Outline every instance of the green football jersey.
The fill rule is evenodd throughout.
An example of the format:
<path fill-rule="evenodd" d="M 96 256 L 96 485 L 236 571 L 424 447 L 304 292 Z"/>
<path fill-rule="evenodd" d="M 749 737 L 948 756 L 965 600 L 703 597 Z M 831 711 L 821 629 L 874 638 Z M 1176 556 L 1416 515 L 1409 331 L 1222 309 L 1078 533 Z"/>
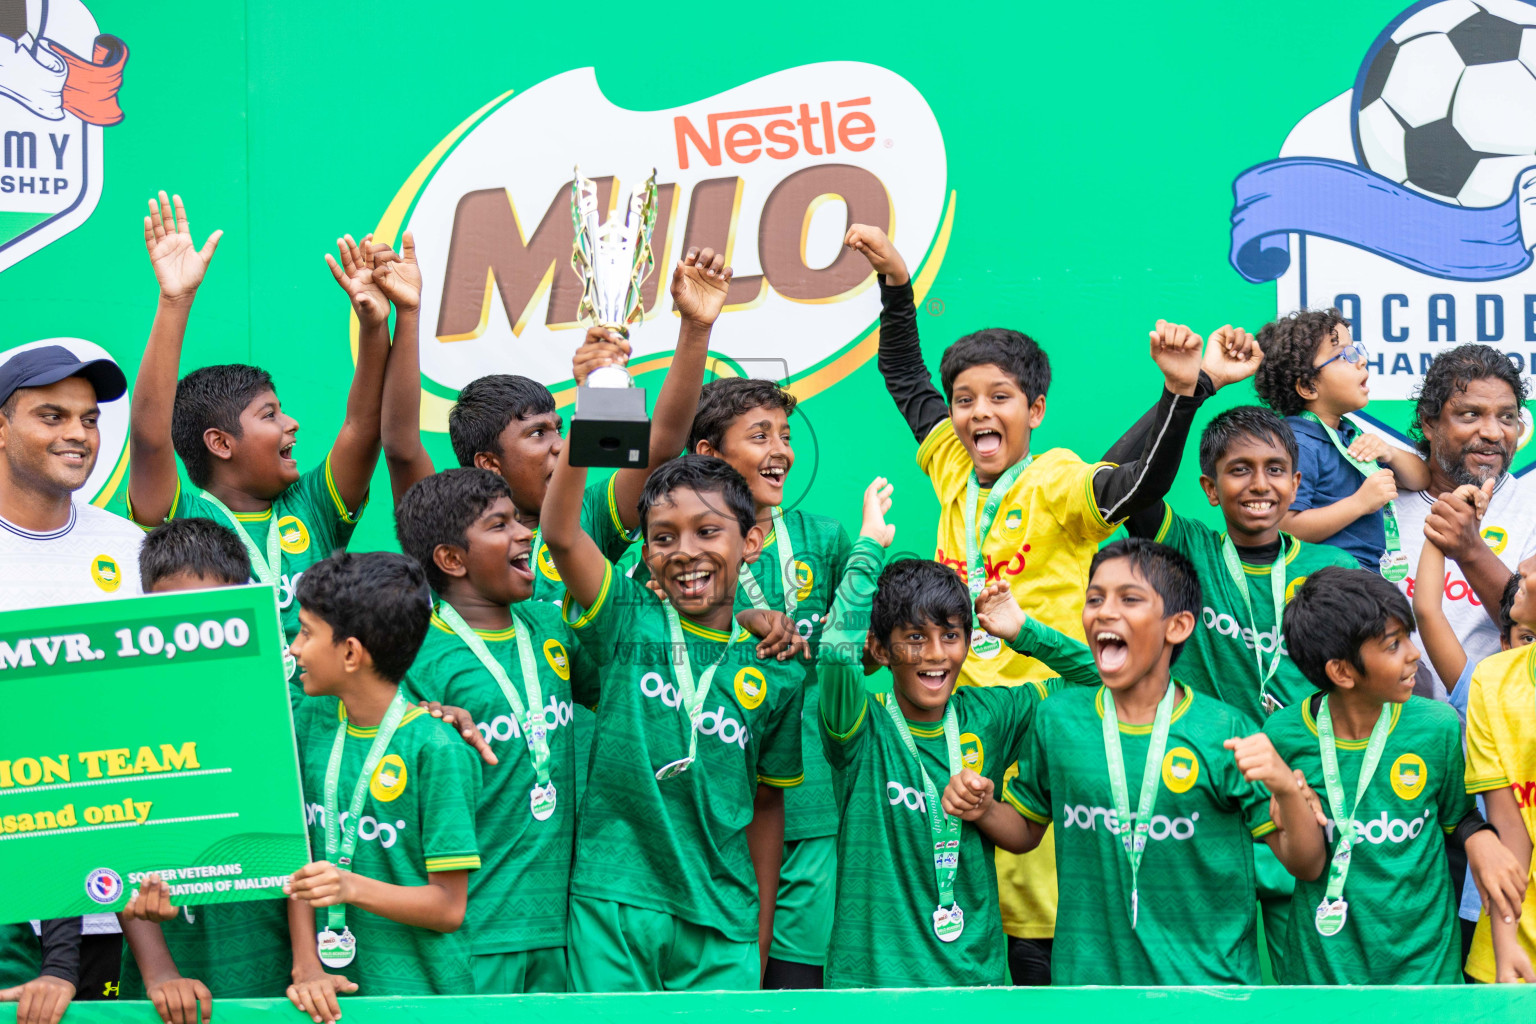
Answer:
<path fill-rule="evenodd" d="M 1287 935 L 1285 985 L 1416 985 L 1455 984 L 1461 981 L 1461 950 L 1456 901 L 1447 864 L 1444 838 L 1475 805 L 1465 788 L 1460 720 L 1451 706 L 1414 695 L 1405 704 L 1388 706 L 1392 725 L 1377 768 L 1354 816 L 1359 826 L 1343 894 L 1349 910 L 1344 927 L 1335 936 L 1323 937 L 1315 927 L 1315 912 L 1326 891 L 1327 871 L 1315 881 L 1296 880 Z M 1326 833 L 1331 853 L 1339 836 L 1327 803 L 1316 718 L 1321 695 L 1273 714 L 1263 728 L 1288 766 L 1303 772 L 1331 817 Z M 1368 740 L 1335 742 L 1346 807 L 1353 801 Z"/>
<path fill-rule="evenodd" d="M 839 815 L 837 896 L 825 973 L 826 987 L 923 987 L 1009 984 L 1005 941 L 1001 925 L 993 845 L 971 823 L 962 823 L 955 899 L 966 917 L 959 939 L 947 944 L 935 935 L 932 916 L 939 898 L 932 862 L 933 844 L 921 774 L 885 706 L 894 680 L 887 670 L 865 679 L 860 663 L 864 636 L 884 554 L 879 545 L 862 537 L 853 546 L 823 640 L 819 707 L 806 711 L 818 717 L 818 739 L 830 764 Z M 1063 685 L 1061 678 L 1009 687 L 961 687 L 951 697 L 959 728 L 962 765 L 987 777 L 1001 790 L 1005 773 L 1018 757 L 1040 701 Z M 1087 647 L 1031 620 L 1014 643 L 1015 650 L 1047 662 L 1081 665 Z M 906 723 L 932 784 L 941 794 L 950 776 L 942 722 Z"/>
<path fill-rule="evenodd" d="M 7 988 L 26 983 L 36 978 L 41 966 L 42 953 L 40 941 L 29 921 L 0 925 L 0 988 Z"/>
<path fill-rule="evenodd" d="M 1060 900 L 1052 957 L 1052 982 L 1064 985 L 1258 985 L 1260 977 L 1257 949 L 1253 841 L 1273 831 L 1265 789 L 1244 779 L 1224 741 L 1255 732 L 1253 724 L 1229 706 L 1184 687 L 1174 710 L 1165 754 L 1159 766 L 1147 766 L 1161 775 L 1138 879 L 1139 909 L 1136 929 L 1131 926 L 1131 872 L 1119 835 L 1103 739 L 1103 688 L 1072 687 L 1054 696 L 1040 707 L 1018 774 L 1007 786 L 1004 798 L 1031 821 L 1054 824 Z M 1152 726 L 1120 724 L 1120 736 L 1131 801 L 1137 801 Z"/>
<path fill-rule="evenodd" d="M 1253 615 L 1252 619 L 1222 555 L 1225 534 L 1182 516 L 1164 504 L 1164 518 L 1155 540 L 1182 552 L 1195 566 L 1202 586 L 1203 606 L 1194 632 L 1178 658 L 1178 678 L 1197 692 L 1222 700 L 1254 721 L 1263 721 L 1266 713 L 1261 706 L 1258 660 L 1262 656 L 1266 673 L 1278 647 L 1281 653 L 1279 664 L 1267 690 L 1286 707 L 1301 702 L 1317 691 L 1286 653 L 1281 624 L 1276 619 L 1269 565 L 1242 564 Z M 1327 566 L 1358 568 L 1358 561 L 1340 548 L 1327 544 L 1309 544 L 1289 535 L 1281 535 L 1285 551 L 1284 594 L 1287 603 L 1310 573 Z"/>
<path fill-rule="evenodd" d="M 299 629 L 297 587 L 305 570 L 346 546 L 367 503 L 352 513 L 336 491 L 328 456 L 322 464 L 303 474 L 300 479 L 281 493 L 265 513 L 232 513 L 259 551 L 266 552 L 267 536 L 275 515 L 281 555 L 277 601 L 286 644 L 296 636 Z M 200 488 L 178 481 L 178 491 L 167 519 L 205 518 L 227 527 L 229 521 L 217 507 L 202 497 Z M 295 708 L 305 697 L 296 668 L 289 680 L 290 698 Z M 335 702 L 327 702 L 331 711 Z"/>
<path fill-rule="evenodd" d="M 758 783 L 787 788 L 799 784 L 803 772 L 799 731 L 805 669 L 800 663 L 758 659 L 750 636 L 741 630 L 731 635 L 680 620 L 696 681 L 707 666 L 722 657 L 703 706 L 695 763 L 676 777 L 658 781 L 655 772 L 689 753 L 689 728 L 673 670 L 668 626 L 660 602 L 641 584 L 618 573 L 610 563 L 597 599 L 584 613 L 569 604 L 566 613 L 582 643 L 582 653 L 600 665 L 601 681 L 589 785 L 579 817 L 571 894 L 658 911 L 719 930 L 731 942 L 749 942 L 757 939 L 758 891 L 744 830 L 752 819 Z"/>
<path fill-rule="evenodd" d="M 807 671 L 801 727 L 804 782 L 785 793 L 785 842 L 834 835 L 838 829 L 838 808 L 833 793 L 832 774 L 821 745 L 816 718 L 819 644 L 828 614 L 851 549 L 849 537 L 841 522 L 830 517 L 791 510 L 781 516 L 791 541 L 796 602 L 794 618 L 798 633 L 808 638 L 813 658 Z M 775 530 L 770 530 L 759 559 L 751 568 L 769 608 L 784 610 L 785 584 Z M 738 587 L 737 611 L 753 607 L 744 592 Z"/>
<path fill-rule="evenodd" d="M 585 488 L 580 520 L 582 528 L 592 539 L 610 562 L 618 562 L 639 537 L 638 531 L 631 533 L 624 528 L 617 505 L 614 487 L 617 473 L 591 483 Z M 565 598 L 566 589 L 541 533 L 536 533 L 534 540 L 534 587 L 532 600 L 561 606 Z"/>
<path fill-rule="evenodd" d="M 160 925 L 166 946 L 181 976 L 202 981 L 215 998 L 282 998 L 291 981 L 292 955 L 285 900 L 281 898 L 178 908 L 177 917 Z M 124 942 L 119 999 L 146 999 L 144 981 L 129 946 Z"/>
<path fill-rule="evenodd" d="M 456 731 L 417 706 L 408 710 L 373 774 L 360 817 L 352 872 L 392 884 L 412 887 L 429 883 L 428 873 L 478 869 L 480 862 L 475 834 L 475 811 L 480 783 L 479 759 Z M 468 929 L 446 934 L 398 923 L 355 907 L 347 907 L 346 924 L 357 940 L 357 958 L 341 972 L 360 985 L 360 995 L 461 994 L 473 991 Z M 301 772 L 312 851 L 317 860 L 325 857 L 324 778 L 343 707 L 327 708 L 322 701 L 305 701 L 296 713 Z M 338 786 L 338 801 L 345 816 L 363 763 L 378 729 L 348 726 Z M 326 927 L 326 910 L 316 910 L 316 931 Z"/>
<path fill-rule="evenodd" d="M 835 835 L 838 825 L 838 812 L 833 790 L 831 770 L 822 751 L 815 713 L 818 689 L 816 668 L 823 629 L 851 548 L 847 532 L 837 519 L 790 509 L 781 516 L 791 543 L 796 600 L 795 620 L 797 631 L 809 641 L 811 656 L 807 669 L 801 728 L 805 781 L 785 792 L 785 842 Z M 776 529 L 769 525 L 758 560 L 750 568 L 768 608 L 785 610 L 785 581 Z M 737 587 L 735 611 L 739 613 L 754 607 L 744 587 Z M 635 566 L 631 576 L 642 583 L 651 577 L 643 562 Z"/>
<path fill-rule="evenodd" d="M 498 757 L 498 765 L 480 765 L 482 781 L 476 817 L 476 838 L 482 866 L 470 876 L 467 927 L 476 956 L 565 945 L 567 899 L 577 806 L 575 741 L 572 728 L 573 689 L 595 697 L 596 675 L 588 660 L 579 656 L 579 643 L 556 607 L 532 600 L 514 607 L 514 624 L 508 630 L 478 633 L 527 704 L 527 690 L 515 635 L 524 621 L 529 623 L 550 750 L 550 779 L 558 792 L 554 813 L 542 822 L 533 817 L 529 797 L 536 780 L 523 733 L 500 686 L 466 645 L 436 613 L 405 685 L 411 698 L 438 701 L 467 710 Z"/>

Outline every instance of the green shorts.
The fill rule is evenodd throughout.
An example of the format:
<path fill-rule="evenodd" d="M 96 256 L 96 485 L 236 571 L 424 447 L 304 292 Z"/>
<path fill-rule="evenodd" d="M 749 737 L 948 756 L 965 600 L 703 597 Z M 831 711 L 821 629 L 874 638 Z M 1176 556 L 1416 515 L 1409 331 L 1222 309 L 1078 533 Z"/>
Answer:
<path fill-rule="evenodd" d="M 1270 962 L 1272 974 L 1278 984 L 1285 984 L 1285 956 L 1291 899 L 1295 886 L 1295 880 L 1284 867 L 1266 843 L 1261 842 L 1254 844 L 1257 891 L 1262 919 L 1265 944 Z"/>
<path fill-rule="evenodd" d="M 560 946 L 521 951 L 472 955 L 471 966 L 475 995 L 541 993 L 564 993 L 570 991 L 566 947 Z"/>
<path fill-rule="evenodd" d="M 785 842 L 774 920 L 774 928 L 770 956 L 774 959 L 824 967 L 835 908 L 837 860 L 836 835 Z"/>
<path fill-rule="evenodd" d="M 760 987 L 759 943 L 730 941 L 716 929 L 686 921 L 669 914 L 615 902 L 571 895 L 567 941 L 572 992 L 756 990 Z"/>

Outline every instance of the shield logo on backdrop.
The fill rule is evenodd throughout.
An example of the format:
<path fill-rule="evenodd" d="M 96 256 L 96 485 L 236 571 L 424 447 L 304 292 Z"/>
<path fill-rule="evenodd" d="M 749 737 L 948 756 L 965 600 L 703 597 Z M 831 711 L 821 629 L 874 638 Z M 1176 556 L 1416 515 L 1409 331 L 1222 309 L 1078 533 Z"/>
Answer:
<path fill-rule="evenodd" d="M 1496 346 L 1531 380 L 1536 348 L 1536 107 L 1536 0 L 1425 0 L 1400 12 L 1366 48 L 1352 86 L 1300 119 L 1283 142 L 1279 157 L 1250 167 L 1234 181 L 1230 263 L 1250 283 L 1277 282 L 1277 311 L 1337 306 L 1369 349 L 1372 405 L 1359 418 L 1401 439 L 1412 415 L 1407 404 L 1436 354 L 1469 341 Z M 1515 458 L 1515 473 L 1530 469 L 1532 453 L 1527 449 Z M 1532 435 L 1528 412 L 1521 447 Z"/>
<path fill-rule="evenodd" d="M 95 207 L 102 190 L 102 128 L 122 122 L 124 114 L 116 99 L 129 51 L 117 37 L 99 34 L 95 19 L 78 0 L 0 0 L 0 148 L 0 272 L 85 223 Z"/>

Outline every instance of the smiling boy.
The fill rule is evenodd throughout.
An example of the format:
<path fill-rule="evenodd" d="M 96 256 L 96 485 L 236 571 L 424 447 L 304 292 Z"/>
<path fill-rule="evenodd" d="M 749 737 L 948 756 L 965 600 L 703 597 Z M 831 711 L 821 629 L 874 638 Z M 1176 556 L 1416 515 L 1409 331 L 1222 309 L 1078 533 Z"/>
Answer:
<path fill-rule="evenodd" d="M 1303 541 L 1336 545 L 1355 557 L 1360 566 L 1380 572 L 1394 582 L 1405 578 L 1411 565 L 1403 552 L 1393 502 L 1399 490 L 1416 491 L 1429 485 L 1429 470 L 1421 459 L 1362 431 L 1344 416 L 1365 408 L 1369 393 L 1369 369 L 1365 345 L 1351 340 L 1349 323 L 1335 309 L 1298 311 L 1264 326 L 1257 336 L 1265 358 L 1255 377 L 1255 387 L 1263 402 L 1286 417 L 1298 441 L 1300 482 L 1281 526 Z"/>
<path fill-rule="evenodd" d="M 1207 393 L 1252 373 L 1252 364 L 1230 359 L 1218 344 L 1208 347 L 1202 373 L 1201 338 L 1182 326 L 1159 321 L 1152 335 L 1152 357 L 1163 373 L 1164 385 L 1145 446 L 1124 464 L 1086 463 L 1064 447 L 1035 453 L 1030 439 L 1044 419 L 1051 372 L 1046 354 L 1031 338 L 1015 330 L 987 329 L 962 337 L 946 349 L 939 365 L 943 391 L 934 388 L 918 337 L 917 315 L 908 267 L 882 230 L 854 224 L 844 243 L 867 257 L 879 278 L 882 302 L 878 364 L 888 390 L 918 443 L 917 462 L 933 484 L 940 503 L 936 559 L 957 569 L 975 597 L 989 582 L 1006 581 L 1028 615 L 1081 641 L 1079 610 L 1091 557 L 1125 517 L 1157 504 L 1172 484 L 1193 417 Z M 1012 938 L 1015 983 L 1045 984 L 1056 901 L 1051 846 L 1023 860 L 999 854 L 1004 928 Z M 961 685 L 1012 685 L 1054 674 L 1038 660 L 1021 657 L 974 624 L 971 651 L 961 677 Z"/>
<path fill-rule="evenodd" d="M 147 528 L 173 518 L 209 518 L 228 526 L 245 541 L 256 579 L 276 588 L 285 637 L 290 643 L 299 629 L 295 594 L 300 577 L 309 567 L 347 544 L 362 511 L 380 451 L 381 390 L 388 351 L 388 302 L 378 290 L 359 281 L 356 266 L 360 251 L 350 237 L 337 243 L 347 270 L 327 255 L 333 274 L 348 295 L 361 324 L 357 359 L 343 424 L 326 459 L 302 475 L 293 456 L 299 424 L 283 412 L 270 374 L 257 367 L 237 364 L 202 367 L 177 380 L 189 312 L 222 233 L 216 231 L 196 250 L 180 196 L 169 200 L 162 191 L 144 222 L 145 243 L 160 289 L 159 303 L 135 384 L 130 416 L 128 500 L 131 517 Z M 304 698 L 289 658 L 290 695 L 295 706 Z M 178 455 L 193 489 L 183 489 L 177 469 Z"/>
<path fill-rule="evenodd" d="M 662 596 L 616 571 L 580 525 L 585 469 L 570 466 L 567 449 L 554 473 L 541 519 L 546 541 L 569 594 L 565 615 L 602 674 L 589 785 L 578 826 L 568 934 L 573 986 L 578 991 L 757 989 L 770 939 L 784 832 L 783 789 L 801 781 L 800 716 L 805 669 L 796 661 L 759 661 L 754 644 L 734 624 L 734 606 L 741 568 L 760 554 L 763 536 L 746 482 L 723 460 L 688 454 L 663 464 L 648 480 L 639 504 L 644 560 Z"/>
<path fill-rule="evenodd" d="M 880 570 L 895 529 L 885 523 L 892 488 L 879 477 L 866 490 L 862 526 L 823 641 L 817 721 L 820 742 L 833 771 L 839 818 L 836 898 L 826 972 L 826 987 L 916 987 L 1006 984 L 1008 977 L 1007 949 L 1001 928 L 992 844 L 976 827 L 942 813 L 938 785 L 963 766 L 1001 786 L 1004 773 L 1017 758 L 1042 700 L 1063 685 L 1060 678 L 1008 687 L 955 687 L 969 649 L 972 603 L 963 583 L 946 565 L 905 557 Z M 982 593 L 977 612 L 990 634 L 1006 637 L 1014 650 L 1060 665 L 1078 681 L 1098 680 L 1084 646 L 1025 617 L 1005 584 L 995 582 Z M 867 637 L 874 660 L 886 670 L 866 680 L 861 663 Z M 933 862 L 936 853 L 947 857 L 936 875 Z"/>
<path fill-rule="evenodd" d="M 1252 841 L 1262 838 L 1294 875 L 1314 877 L 1325 863 L 1320 816 L 1269 741 L 1234 709 L 1181 685 L 1172 674 L 1173 661 L 1193 631 L 1201 602 L 1199 581 L 1189 560 L 1166 546 L 1134 538 L 1109 545 L 1094 560 L 1081 619 L 1104 686 L 1068 689 L 1043 703 L 1018 774 L 1006 787 L 1006 803 L 993 799 L 994 782 L 966 769 L 951 778 L 944 795 L 945 809 L 973 822 L 999 845 L 1021 852 L 1039 844 L 1053 821 L 1063 896 L 1053 954 L 1053 983 L 1069 985 L 1254 985 L 1259 981 L 1254 902 L 1236 895 L 1254 891 Z"/>
<path fill-rule="evenodd" d="M 1447 704 L 1412 695 L 1419 653 L 1409 638 L 1415 624 L 1408 602 L 1393 585 L 1375 573 L 1357 568 L 1325 568 L 1310 576 L 1285 611 L 1284 629 L 1295 661 L 1321 692 L 1270 717 L 1264 728 L 1280 755 L 1328 800 L 1331 864 L 1325 875 L 1296 882 L 1287 936 L 1285 984 L 1413 985 L 1454 984 L 1460 980 L 1460 940 L 1444 837 L 1463 847 L 1480 891 L 1489 892 L 1500 917 L 1517 913 L 1523 873 L 1475 808 L 1463 784 L 1464 766 L 1458 717 Z"/>
<path fill-rule="evenodd" d="M 594 704 L 596 683 L 591 664 L 557 607 L 533 600 L 532 532 L 519 521 L 509 488 L 502 478 L 484 468 L 447 469 L 415 483 L 396 507 L 396 528 L 401 547 L 421 564 L 439 600 L 406 684 L 411 696 L 466 709 L 499 759 L 484 767 L 475 824 L 482 865 L 471 878 L 468 911 L 475 993 L 565 992 L 569 983 L 566 948 L 567 900 L 576 818 L 576 746 L 572 728 L 573 689 Z"/>

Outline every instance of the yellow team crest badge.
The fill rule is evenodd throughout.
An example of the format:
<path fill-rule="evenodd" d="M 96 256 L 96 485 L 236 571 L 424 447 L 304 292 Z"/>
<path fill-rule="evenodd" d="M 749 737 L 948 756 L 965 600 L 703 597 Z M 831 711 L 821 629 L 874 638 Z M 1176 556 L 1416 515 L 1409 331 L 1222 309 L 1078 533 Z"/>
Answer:
<path fill-rule="evenodd" d="M 1161 772 L 1164 785 L 1171 793 L 1185 793 L 1195 785 L 1199 776 L 1199 762 L 1194 752 L 1185 747 L 1179 746 L 1169 750 L 1162 761 Z"/>
<path fill-rule="evenodd" d="M 1021 507 L 1015 507 L 1009 509 L 1005 514 L 1003 520 L 1003 524 L 1006 530 L 1010 532 L 1016 532 L 1022 528 L 1024 523 L 1024 515 Z"/>
<path fill-rule="evenodd" d="M 1393 764 L 1390 773 L 1390 780 L 1393 791 L 1400 798 L 1406 801 L 1410 801 L 1418 797 L 1424 790 L 1427 780 L 1427 767 L 1423 759 L 1415 753 L 1402 754 Z"/>
<path fill-rule="evenodd" d="M 734 690 L 737 698 L 743 708 L 749 710 L 755 709 L 761 705 L 766 696 L 767 682 L 762 672 L 748 665 L 738 672 L 734 680 Z"/>
<path fill-rule="evenodd" d="M 392 753 L 386 755 L 381 759 L 370 780 L 370 793 L 377 800 L 385 802 L 393 801 L 403 794 L 406 788 L 408 777 L 406 765 L 401 757 Z"/>
<path fill-rule="evenodd" d="M 555 582 L 560 582 L 561 578 L 552 560 L 547 545 L 541 543 L 538 548 L 535 559 L 539 571 L 549 580 Z"/>
<path fill-rule="evenodd" d="M 796 560 L 793 567 L 796 590 L 796 601 L 803 601 L 808 598 L 814 585 L 815 579 L 814 572 L 805 561 Z"/>
<path fill-rule="evenodd" d="M 961 762 L 963 767 L 980 774 L 984 773 L 985 765 L 985 755 L 984 746 L 981 740 L 976 734 L 969 732 L 961 733 L 960 740 Z"/>
<path fill-rule="evenodd" d="M 570 667 L 567 652 L 557 639 L 547 639 L 543 645 L 543 653 L 552 670 L 563 680 L 569 680 L 570 674 Z"/>
<path fill-rule="evenodd" d="M 1285 594 L 1285 600 L 1287 604 L 1293 599 L 1295 594 L 1305 582 L 1308 577 L 1304 575 L 1297 577 L 1289 582 L 1286 587 Z"/>
<path fill-rule="evenodd" d="M 1508 539 L 1508 532 L 1504 528 L 1494 525 L 1484 527 L 1481 531 L 1481 536 L 1494 555 L 1502 555 L 1507 545 Z"/>
<path fill-rule="evenodd" d="M 100 589 L 107 593 L 115 592 L 120 587 L 122 574 L 119 564 L 111 555 L 101 554 L 92 559 L 90 572 L 93 580 Z"/>
<path fill-rule="evenodd" d="M 310 533 L 304 523 L 296 517 L 289 515 L 279 519 L 277 526 L 280 547 L 286 553 L 296 555 L 307 551 L 311 543 Z"/>

